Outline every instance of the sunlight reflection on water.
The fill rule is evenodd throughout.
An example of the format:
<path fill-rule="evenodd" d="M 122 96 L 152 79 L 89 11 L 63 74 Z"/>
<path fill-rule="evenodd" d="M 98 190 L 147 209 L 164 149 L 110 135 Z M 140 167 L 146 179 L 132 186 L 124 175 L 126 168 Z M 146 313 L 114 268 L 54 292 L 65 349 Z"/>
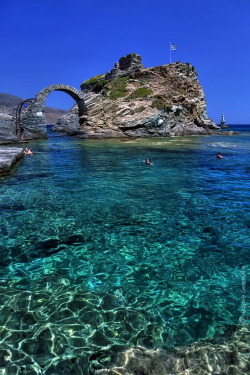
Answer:
<path fill-rule="evenodd" d="M 70 366 L 80 373 L 79 367 L 89 369 L 91 354 L 103 350 L 111 354 L 136 344 L 152 348 L 163 346 L 167 348 L 191 343 L 196 340 L 220 337 L 238 323 L 241 312 L 241 266 L 249 266 L 249 177 L 248 162 L 250 149 L 245 137 L 215 137 L 207 136 L 169 139 L 143 139 L 126 142 L 82 140 L 65 137 L 53 137 L 46 141 L 32 142 L 33 155 L 26 158 L 13 176 L 1 179 L 1 259 L 0 263 L 1 323 L 4 327 L 0 334 L 4 351 L 11 351 L 12 361 L 17 364 L 11 371 L 16 374 L 20 365 L 25 367 L 25 374 L 31 374 L 31 363 L 35 360 L 38 374 L 40 370 L 60 373 L 60 363 Z M 222 148 L 226 158 L 218 161 L 214 154 Z M 149 156 L 155 164 L 148 167 L 142 161 Z M 7 360 L 4 366 L 12 366 Z"/>

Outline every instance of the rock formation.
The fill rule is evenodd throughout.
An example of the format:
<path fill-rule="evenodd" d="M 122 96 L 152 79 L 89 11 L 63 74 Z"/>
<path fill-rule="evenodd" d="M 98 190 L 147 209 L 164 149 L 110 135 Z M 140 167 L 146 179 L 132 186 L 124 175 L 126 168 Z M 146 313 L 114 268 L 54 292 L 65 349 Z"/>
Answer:
<path fill-rule="evenodd" d="M 67 114 L 60 117 L 56 123 L 57 124 L 50 129 L 53 131 L 65 132 L 70 135 L 74 135 L 78 133 L 79 127 L 78 105 L 76 103 Z"/>
<path fill-rule="evenodd" d="M 17 106 L 25 100 L 21 98 L 10 94 L 0 93 L 0 144 L 7 144 L 16 143 L 20 141 L 16 133 L 16 112 Z M 45 107 L 44 110 L 47 125 L 48 124 L 53 124 L 57 121 L 59 116 L 67 113 L 67 111 L 53 108 L 49 107 Z"/>
<path fill-rule="evenodd" d="M 16 134 L 16 129 L 14 117 L 8 114 L 4 113 L 0 113 L 0 144 L 3 144 L 14 143 L 19 141 L 19 139 Z"/>
<path fill-rule="evenodd" d="M 0 147 L 0 176 L 4 175 L 11 174 L 15 168 L 19 163 L 23 157 L 24 156 L 23 149 L 24 148 L 10 147 Z"/>
<path fill-rule="evenodd" d="M 120 59 L 113 69 L 106 74 L 96 76 L 82 83 L 81 89 L 85 94 L 84 103 L 85 101 L 84 113 L 80 118 L 80 127 L 76 105 L 72 108 L 69 114 L 60 118 L 54 130 L 61 129 L 83 138 L 140 137 L 203 134 L 209 134 L 218 128 L 212 120 L 207 117 L 206 110 L 206 104 L 203 90 L 197 78 L 197 71 L 188 63 L 176 63 L 148 68 L 144 68 L 141 62 L 141 57 L 134 52 Z"/>
<path fill-rule="evenodd" d="M 221 343 L 214 343 L 212 344 L 208 342 L 194 343 L 189 346 L 176 348 L 171 351 L 162 349 L 150 350 L 139 346 L 135 348 L 128 349 L 125 353 L 118 355 L 116 360 L 119 364 L 109 368 L 97 370 L 94 374 L 103 375 L 171 375 L 216 375 L 231 374 L 244 375 L 248 373 L 250 369 L 249 334 L 249 330 L 245 327 L 240 327 L 232 336 L 229 341 Z M 102 367 L 100 362 L 96 362 L 96 369 Z"/>

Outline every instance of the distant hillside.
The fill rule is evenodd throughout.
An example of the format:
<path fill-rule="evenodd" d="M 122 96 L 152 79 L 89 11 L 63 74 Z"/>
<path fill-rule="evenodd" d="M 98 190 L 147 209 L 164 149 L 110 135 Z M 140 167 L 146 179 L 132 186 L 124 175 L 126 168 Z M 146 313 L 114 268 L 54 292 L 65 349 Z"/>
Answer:
<path fill-rule="evenodd" d="M 45 105 L 45 111 L 44 111 L 47 124 L 56 124 L 57 121 L 59 117 L 68 113 L 68 111 L 66 110 L 58 109 L 50 107 L 46 107 Z"/>
<path fill-rule="evenodd" d="M 25 100 L 25 99 L 22 98 L 17 96 L 11 95 L 10 94 L 0 93 L 0 113 L 3 113 L 8 114 L 14 116 L 17 108 L 18 104 Z M 55 124 L 60 116 L 65 115 L 68 111 L 60 109 L 53 108 L 51 107 L 45 107 L 44 113 L 45 113 L 46 122 L 49 124 Z"/>
<path fill-rule="evenodd" d="M 2 93 L 0 93 L 0 111 L 1 113 L 14 114 L 16 108 L 18 104 L 24 100 L 24 99 L 21 98 L 13 95 Z"/>

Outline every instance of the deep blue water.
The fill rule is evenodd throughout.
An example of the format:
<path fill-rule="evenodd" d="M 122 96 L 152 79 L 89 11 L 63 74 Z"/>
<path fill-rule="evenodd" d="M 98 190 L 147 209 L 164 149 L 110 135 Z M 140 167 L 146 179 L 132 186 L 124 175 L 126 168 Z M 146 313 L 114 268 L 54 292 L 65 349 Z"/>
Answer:
<path fill-rule="evenodd" d="M 47 141 L 30 142 L 34 155 L 26 155 L 22 163 L 12 176 L 1 178 L 0 265 L 0 286 L 1 300 L 0 323 L 2 327 L 0 334 L 1 345 L 0 350 L 0 370 L 5 369 L 5 374 L 17 374 L 22 367 L 22 374 L 93 374 L 98 357 L 100 367 L 109 364 L 117 352 L 136 345 L 171 348 L 201 340 L 226 338 L 237 326 L 247 324 L 249 308 L 247 293 L 249 287 L 250 169 L 250 126 L 230 126 L 229 130 L 238 130 L 240 135 L 142 139 L 127 141 L 103 141 L 81 140 L 53 133 Z M 143 161 L 149 156 L 154 164 L 147 167 Z M 215 159 L 217 151 L 223 155 L 225 159 Z"/>

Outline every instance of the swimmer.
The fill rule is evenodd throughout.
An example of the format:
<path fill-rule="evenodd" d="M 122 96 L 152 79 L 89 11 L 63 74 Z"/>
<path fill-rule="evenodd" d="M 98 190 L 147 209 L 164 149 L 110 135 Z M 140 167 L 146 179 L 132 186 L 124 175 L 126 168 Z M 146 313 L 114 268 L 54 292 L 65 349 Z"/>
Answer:
<path fill-rule="evenodd" d="M 153 165 L 153 162 L 148 158 L 145 159 L 147 160 L 143 161 L 148 165 Z"/>
<path fill-rule="evenodd" d="M 216 158 L 223 159 L 224 157 L 219 153 L 217 153 Z"/>
<path fill-rule="evenodd" d="M 31 149 L 27 148 L 24 149 L 24 154 L 33 154 L 33 151 Z"/>

